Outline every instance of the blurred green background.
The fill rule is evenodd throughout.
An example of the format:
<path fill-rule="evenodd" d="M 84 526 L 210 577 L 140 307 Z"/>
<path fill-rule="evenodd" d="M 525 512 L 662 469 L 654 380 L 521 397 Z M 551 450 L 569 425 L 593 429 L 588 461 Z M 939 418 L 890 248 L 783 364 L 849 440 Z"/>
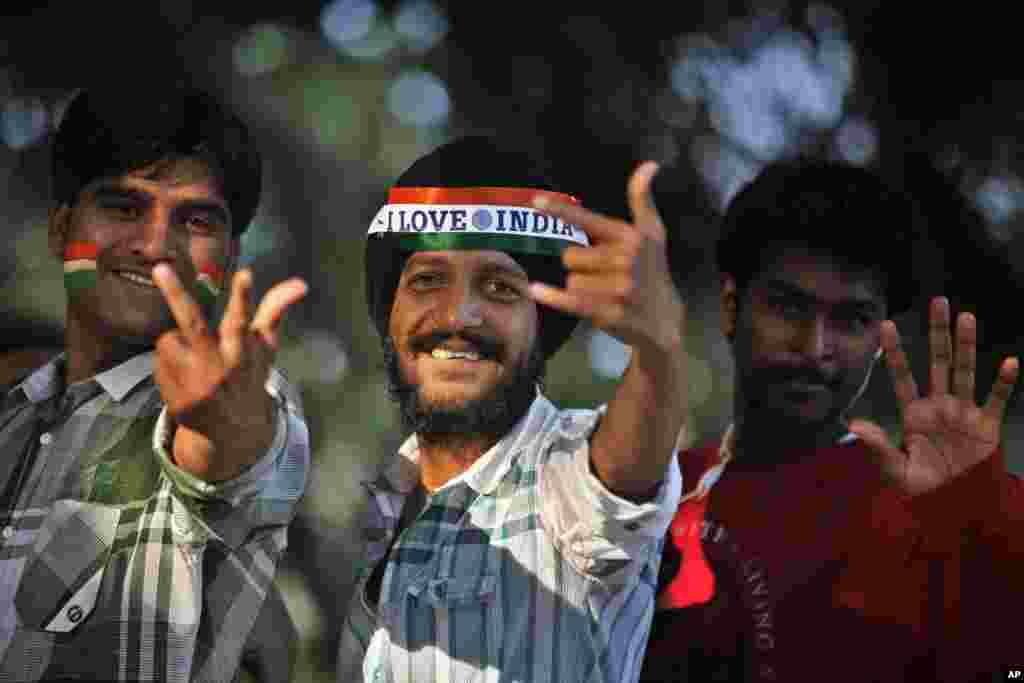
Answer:
<path fill-rule="evenodd" d="M 302 390 L 314 448 L 314 473 L 278 580 L 304 640 L 296 680 L 331 681 L 338 627 L 348 597 L 360 483 L 401 441 L 395 410 L 386 397 L 379 344 L 365 310 L 361 240 L 391 181 L 421 154 L 468 132 L 497 134 L 543 156 L 556 183 L 599 211 L 625 217 L 625 181 L 635 164 L 650 157 L 666 164 L 656 184 L 657 200 L 681 261 L 690 265 L 679 278 L 689 305 L 690 443 L 714 437 L 730 422 L 732 363 L 719 332 L 712 248 L 720 207 L 767 161 L 804 152 L 871 166 L 920 195 L 946 262 L 906 264 L 981 319 L 980 386 L 988 387 L 1001 356 L 1019 352 L 1024 333 L 1017 303 L 1024 292 L 1024 171 L 1019 113 L 1024 103 L 1013 24 L 999 3 L 973 3 L 967 8 L 845 0 L 831 4 L 775 1 L 631 3 L 580 12 L 548 5 L 364 0 L 216 3 L 181 0 L 105 4 L 7 0 L 0 18 L 0 191 L 9 247 L 0 251 L 0 322 L 4 348 L 58 343 L 64 306 L 60 266 L 46 252 L 45 220 L 51 205 L 48 174 L 50 136 L 73 90 L 99 82 L 121 83 L 128 100 L 133 83 L 179 70 L 232 105 L 253 128 L 265 155 L 266 183 L 260 212 L 243 239 L 244 260 L 255 269 L 260 291 L 293 273 L 308 279 L 313 291 L 290 315 L 279 363 Z M 589 406 L 609 399 L 628 357 L 626 348 L 585 325 L 548 365 L 547 392 L 563 406 Z M 883 371 L 876 374 L 858 411 L 893 426 L 896 406 Z M 1024 471 L 1024 415 L 1015 399 L 1005 437 L 1012 469 Z M 923 321 L 918 311 L 899 320 L 921 371 Z"/>

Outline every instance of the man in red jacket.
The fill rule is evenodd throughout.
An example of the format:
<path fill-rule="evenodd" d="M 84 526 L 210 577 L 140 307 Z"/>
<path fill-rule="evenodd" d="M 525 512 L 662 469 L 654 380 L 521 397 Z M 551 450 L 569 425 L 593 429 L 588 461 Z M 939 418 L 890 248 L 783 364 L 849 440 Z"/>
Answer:
<path fill-rule="evenodd" d="M 948 300 L 937 297 L 929 302 L 929 383 L 918 388 L 892 318 L 923 294 L 913 271 L 923 245 L 912 201 L 867 171 L 828 162 L 773 164 L 737 195 L 726 213 L 716 256 L 721 274 L 722 329 L 732 347 L 736 368 L 734 422 L 719 442 L 680 454 L 685 493 L 667 539 L 659 586 L 658 606 L 641 681 L 985 681 L 1024 665 L 1024 483 L 1007 472 L 999 437 L 1003 416 L 1019 372 L 1018 358 L 1004 359 L 984 405 L 975 401 L 977 320 L 964 312 L 952 323 Z M 866 387 L 874 364 L 884 356 L 901 411 L 902 439 L 891 438 L 875 423 L 847 419 L 847 412 Z"/>

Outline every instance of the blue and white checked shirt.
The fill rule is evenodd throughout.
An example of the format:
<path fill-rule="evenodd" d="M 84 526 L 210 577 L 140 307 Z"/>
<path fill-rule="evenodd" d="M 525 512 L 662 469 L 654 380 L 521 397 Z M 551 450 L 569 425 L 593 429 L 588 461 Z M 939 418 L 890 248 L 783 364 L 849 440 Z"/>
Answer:
<path fill-rule="evenodd" d="M 662 539 L 677 507 L 682 487 L 678 468 L 670 465 L 656 500 L 638 505 L 610 493 L 590 470 L 589 441 L 602 411 L 561 411 L 539 394 L 524 419 L 466 472 L 432 495 L 418 518 L 404 530 L 389 555 L 377 606 L 367 603 L 365 580 L 386 552 L 407 496 L 419 482 L 418 449 L 415 435 L 404 443 L 395 459 L 376 481 L 365 484 L 370 498 L 364 530 L 367 557 L 339 647 L 338 683 L 357 681 L 399 683 L 502 681 L 530 683 L 631 683 L 637 680 L 651 622 Z"/>

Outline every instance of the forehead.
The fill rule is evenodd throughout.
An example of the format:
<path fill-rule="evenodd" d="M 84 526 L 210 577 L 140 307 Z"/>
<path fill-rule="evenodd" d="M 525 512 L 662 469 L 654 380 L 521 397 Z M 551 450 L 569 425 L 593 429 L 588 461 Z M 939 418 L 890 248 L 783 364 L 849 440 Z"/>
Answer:
<path fill-rule="evenodd" d="M 432 267 L 455 271 L 473 272 L 483 270 L 499 270 L 524 278 L 528 277 L 526 272 L 520 264 L 506 252 L 491 250 L 452 250 L 448 251 L 424 251 L 412 253 L 406 262 L 404 269 L 405 273 L 415 268 Z"/>
<path fill-rule="evenodd" d="M 140 168 L 129 171 L 119 176 L 100 178 L 89 183 L 83 190 L 83 194 L 89 194 L 101 189 L 120 188 L 157 193 L 162 192 L 192 196 L 200 196 L 224 202 L 221 180 L 208 163 L 193 157 L 161 160 Z"/>
<path fill-rule="evenodd" d="M 879 273 L 871 269 L 843 263 L 827 252 L 800 247 L 787 247 L 768 257 L 760 271 L 751 282 L 756 286 L 770 286 L 774 283 L 784 283 L 792 288 L 801 290 L 825 302 L 839 302 L 853 299 L 879 303 L 884 301 L 884 284 Z"/>

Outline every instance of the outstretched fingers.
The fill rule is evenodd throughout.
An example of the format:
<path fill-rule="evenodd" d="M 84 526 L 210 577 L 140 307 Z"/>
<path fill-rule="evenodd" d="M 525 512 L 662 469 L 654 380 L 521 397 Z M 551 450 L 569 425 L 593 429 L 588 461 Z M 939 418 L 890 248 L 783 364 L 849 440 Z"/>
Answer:
<path fill-rule="evenodd" d="M 901 345 L 900 336 L 896 325 L 891 320 L 887 320 L 882 323 L 880 332 L 881 340 L 881 345 L 885 353 L 886 361 L 893 383 L 894 391 L 903 409 L 918 397 L 918 389 L 910 367 L 908 359 Z"/>
<path fill-rule="evenodd" d="M 956 339 L 956 353 L 954 361 L 953 380 L 953 393 L 962 400 L 974 403 L 975 399 L 977 344 L 977 327 L 975 317 L 969 313 L 961 313 L 957 318 Z"/>
<path fill-rule="evenodd" d="M 1019 376 L 1019 358 L 1011 357 L 1004 360 L 1000 367 L 997 378 L 992 388 L 991 393 L 982 411 L 1001 424 L 1005 413 L 1007 405 Z"/>
<path fill-rule="evenodd" d="M 635 222 L 638 228 L 649 236 L 659 240 L 664 239 L 665 229 L 654 202 L 652 191 L 653 180 L 659 169 L 658 163 L 651 161 L 645 161 L 635 169 L 628 182 L 627 189 L 627 200 Z"/>
<path fill-rule="evenodd" d="M 153 267 L 152 275 L 154 282 L 162 293 L 185 341 L 191 346 L 208 345 L 213 343 L 205 317 L 200 307 L 185 289 L 171 267 L 165 263 L 160 263 Z"/>
<path fill-rule="evenodd" d="M 949 394 L 949 377 L 953 356 L 953 349 L 950 331 L 950 311 L 948 299 L 944 297 L 936 297 L 930 302 L 929 316 L 930 380 L 930 394 L 935 395 Z"/>
<path fill-rule="evenodd" d="M 278 348 L 278 329 L 282 318 L 287 309 L 302 299 L 308 291 L 308 285 L 300 278 L 291 278 L 283 282 L 277 284 L 268 291 L 260 303 L 251 324 L 251 329 L 259 335 L 268 346 L 275 350 Z"/>
<path fill-rule="evenodd" d="M 243 269 L 233 275 L 231 287 L 231 295 L 220 326 L 221 338 L 221 347 L 225 362 L 229 365 L 236 365 L 241 361 L 245 346 L 245 336 L 248 332 L 249 321 L 251 314 L 251 302 L 252 274 L 249 269 Z"/>

